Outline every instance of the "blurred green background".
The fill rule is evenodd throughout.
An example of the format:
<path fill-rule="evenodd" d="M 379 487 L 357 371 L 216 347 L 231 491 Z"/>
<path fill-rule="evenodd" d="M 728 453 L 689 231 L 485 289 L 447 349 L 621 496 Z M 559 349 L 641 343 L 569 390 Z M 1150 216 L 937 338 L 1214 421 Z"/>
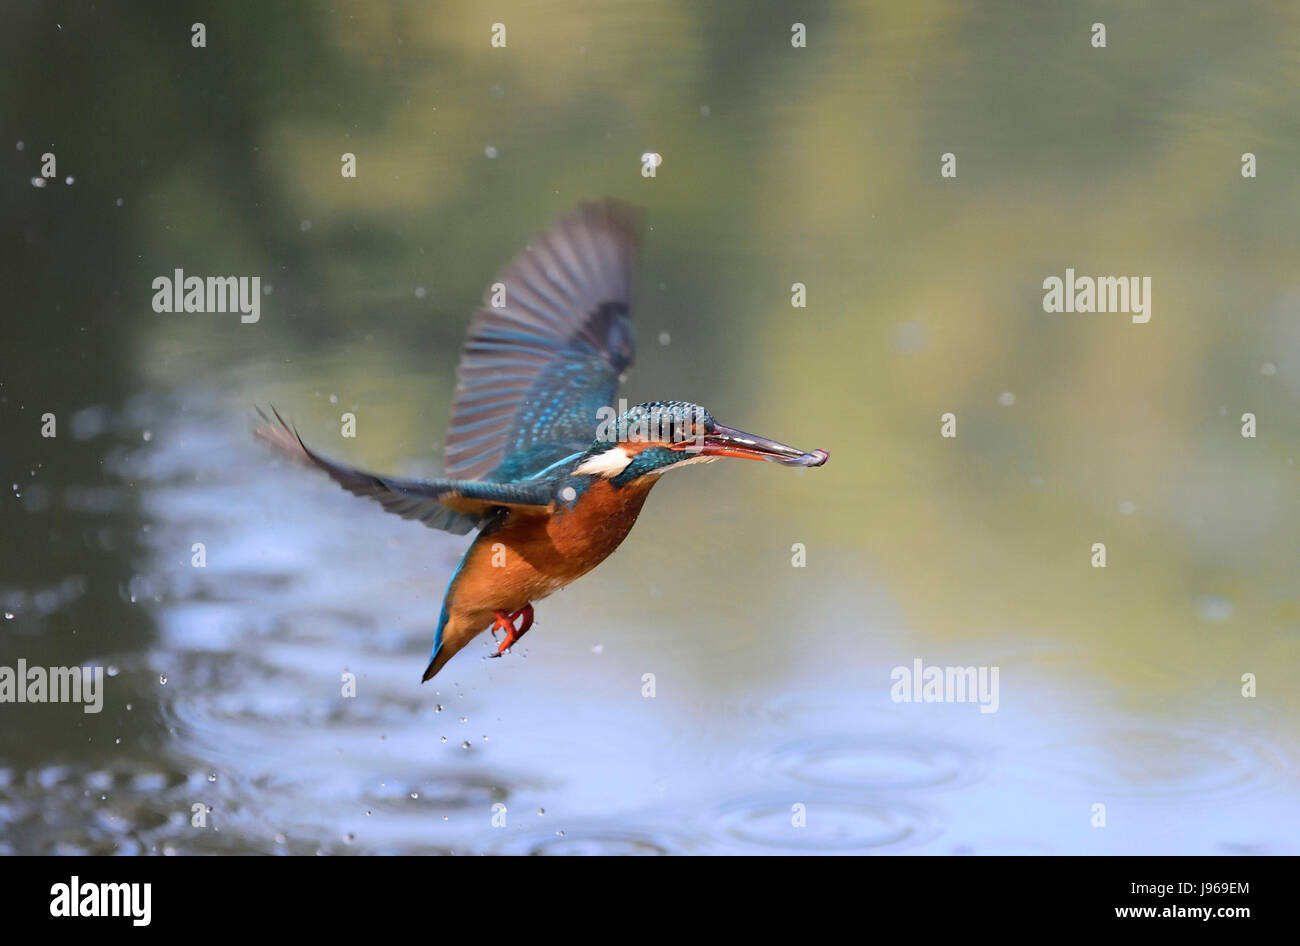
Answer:
<path fill-rule="evenodd" d="M 1298 744 L 1300 260 L 1300 10 L 1283 4 L 812 3 L 500 3 L 458 3 L 11 5 L 1 45 L 6 307 L 0 363 L 0 523 L 0 663 L 109 663 L 117 672 L 99 717 L 68 707 L 0 707 L 0 849 L 21 851 L 784 850 L 1295 852 Z M 667 397 L 703 402 L 722 422 L 833 454 L 826 468 L 797 473 L 754 464 L 715 464 L 665 481 L 624 550 L 586 580 L 545 603 L 525 654 L 489 667 L 467 649 L 439 694 L 415 687 L 444 585 L 465 542 L 418 530 L 273 462 L 248 441 L 249 406 L 275 402 L 327 453 L 376 470 L 436 473 L 460 340 L 485 285 L 530 236 L 581 200 L 606 194 L 648 211 L 630 401 Z M 1001 710 L 892 704 L 889 669 L 918 657 L 930 664 L 1001 666 Z M 262 316 L 153 313 L 150 283 L 173 272 L 262 276 Z M 1152 277 L 1152 318 L 1042 312 L 1043 279 L 1077 273 Z M 220 833 L 187 824 L 193 801 L 209 804 Z M 337 697 L 342 668 L 362 674 L 358 700 Z M 494 799 L 519 819 L 503 832 L 487 823 Z M 57 155 L 58 177 L 35 187 L 43 152 Z M 358 415 L 357 440 L 337 436 L 343 410 Z M 793 803 L 809 805 L 808 829 L 788 825 Z M 938 436 L 943 412 L 957 414 L 957 439 Z M 646 151 L 664 156 L 655 178 L 640 175 Z M 209 569 L 189 567 L 196 541 L 208 545 Z M 1107 543 L 1108 568 L 1090 567 L 1092 543 Z M 45 411 L 58 415 L 59 437 L 39 437 Z M 1088 823 L 1097 802 L 1115 818 L 1104 830 Z M 656 673 L 661 696 L 641 697 L 644 672 Z M 357 179 L 339 175 L 343 152 L 357 155 Z M 1258 438 L 1240 436 L 1242 413 L 1257 415 Z M 1242 699 L 1243 673 L 1258 675 L 1258 698 Z M 807 24 L 807 48 L 790 45 L 793 21 Z M 1242 153 L 1257 155 L 1258 178 L 1241 177 Z M 207 48 L 190 47 L 193 22 L 206 24 Z M 943 153 L 956 154 L 957 178 L 939 176 Z M 791 568 L 792 544 L 807 545 L 807 568 Z M 807 308 L 790 306 L 794 282 L 807 285 Z M 1106 24 L 1107 47 L 1091 46 L 1093 22 Z"/>

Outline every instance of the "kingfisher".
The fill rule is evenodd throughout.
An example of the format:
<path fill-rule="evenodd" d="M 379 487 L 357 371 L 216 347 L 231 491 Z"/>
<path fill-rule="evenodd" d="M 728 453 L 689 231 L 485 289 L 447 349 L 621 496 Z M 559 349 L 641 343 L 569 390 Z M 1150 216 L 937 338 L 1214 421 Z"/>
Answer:
<path fill-rule="evenodd" d="M 629 534 L 653 486 L 668 471 L 729 456 L 799 467 L 822 466 L 830 456 L 826 450 L 805 451 L 719 424 L 705 408 L 681 400 L 654 401 L 619 410 L 613 402 L 634 353 L 630 311 L 640 246 L 641 212 L 611 199 L 580 205 L 519 253 L 487 292 L 462 349 L 445 450 L 445 477 L 423 481 L 375 474 L 324 457 L 309 447 L 273 407 L 260 413 L 256 436 L 294 461 L 323 471 L 347 491 L 378 502 L 387 511 L 457 535 L 479 531 L 455 570 L 444 597 L 423 682 L 430 680 L 481 631 L 504 635 L 492 657 L 502 656 L 534 626 L 534 603 L 575 581 L 608 557 Z"/>

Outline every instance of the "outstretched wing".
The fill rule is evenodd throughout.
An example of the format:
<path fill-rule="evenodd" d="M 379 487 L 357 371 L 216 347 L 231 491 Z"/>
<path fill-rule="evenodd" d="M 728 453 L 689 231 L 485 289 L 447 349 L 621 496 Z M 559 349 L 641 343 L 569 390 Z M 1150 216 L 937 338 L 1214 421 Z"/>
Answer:
<path fill-rule="evenodd" d="M 355 495 L 376 500 L 389 512 L 456 534 L 464 534 L 479 526 L 495 510 L 503 508 L 526 514 L 546 513 L 552 500 L 552 484 L 541 479 L 522 483 L 505 483 L 443 479 L 425 481 L 380 476 L 337 463 L 321 456 L 305 446 L 300 436 L 272 409 L 274 421 L 259 409 L 263 422 L 255 431 L 256 436 L 296 462 L 323 470 L 342 487 Z"/>
<path fill-rule="evenodd" d="M 621 375 L 632 362 L 634 348 L 629 316 L 632 282 L 639 249 L 639 212 L 611 200 L 581 205 L 517 256 L 496 282 L 504 285 L 504 296 L 490 288 L 471 326 L 458 369 L 458 384 L 444 451 L 447 476 L 473 481 L 489 474 L 497 481 L 519 480 L 591 445 L 595 438 L 598 408 L 612 404 Z"/>

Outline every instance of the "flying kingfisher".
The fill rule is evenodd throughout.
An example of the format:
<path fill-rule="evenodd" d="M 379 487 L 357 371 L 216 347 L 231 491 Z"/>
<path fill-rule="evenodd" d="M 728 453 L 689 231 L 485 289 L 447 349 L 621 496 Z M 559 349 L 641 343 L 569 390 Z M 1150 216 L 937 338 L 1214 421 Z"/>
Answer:
<path fill-rule="evenodd" d="M 652 487 L 666 471 L 726 456 L 807 467 L 824 465 L 830 454 L 820 449 L 809 453 L 719 424 L 703 407 L 680 401 L 651 401 L 616 414 L 613 403 L 619 383 L 634 357 L 629 305 L 639 250 L 640 212 L 613 200 L 581 205 L 519 254 L 489 290 L 474 319 L 458 367 L 456 394 L 445 444 L 445 479 L 415 480 L 376 475 L 328 459 L 311 450 L 273 408 L 257 428 L 255 435 L 296 461 L 320 469 L 351 493 L 378 501 L 385 510 L 454 534 L 479 533 L 456 569 L 445 594 L 423 683 L 438 673 L 455 654 L 486 628 L 505 634 L 493 656 L 502 656 L 534 623 L 533 603 L 572 583 L 608 557 L 630 532 Z"/>

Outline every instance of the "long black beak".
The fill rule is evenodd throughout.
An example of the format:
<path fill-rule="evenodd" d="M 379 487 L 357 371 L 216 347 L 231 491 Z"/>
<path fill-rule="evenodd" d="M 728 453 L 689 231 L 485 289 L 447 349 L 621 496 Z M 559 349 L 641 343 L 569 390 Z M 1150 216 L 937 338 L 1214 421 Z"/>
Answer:
<path fill-rule="evenodd" d="M 823 465 L 829 458 L 829 452 L 821 448 L 806 453 L 790 446 L 749 433 L 717 425 L 714 430 L 704 435 L 702 448 L 698 452 L 704 456 L 726 456 L 769 461 L 793 466 L 814 467 Z"/>

